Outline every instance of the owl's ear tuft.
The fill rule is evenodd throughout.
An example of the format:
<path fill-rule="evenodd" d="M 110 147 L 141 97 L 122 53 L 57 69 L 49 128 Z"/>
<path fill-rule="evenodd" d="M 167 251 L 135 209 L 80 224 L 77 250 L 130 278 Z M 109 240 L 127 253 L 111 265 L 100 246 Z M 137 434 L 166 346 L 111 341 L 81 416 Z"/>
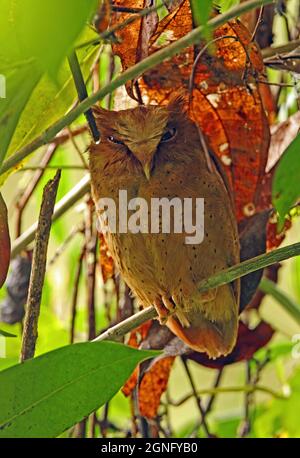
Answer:
<path fill-rule="evenodd" d="M 109 110 L 107 110 L 97 105 L 93 105 L 92 108 L 93 115 L 94 115 L 96 119 L 101 118 L 102 118 L 106 117 L 109 112 Z"/>
<path fill-rule="evenodd" d="M 97 105 L 93 105 L 92 107 L 92 111 L 95 118 L 96 124 L 99 130 L 103 128 L 111 128 L 117 112 L 110 110 L 105 109 Z"/>
<path fill-rule="evenodd" d="M 168 111 L 172 113 L 184 113 L 187 111 L 188 107 L 188 98 L 186 94 L 182 92 L 178 92 L 171 96 L 170 101 L 168 105 Z"/>

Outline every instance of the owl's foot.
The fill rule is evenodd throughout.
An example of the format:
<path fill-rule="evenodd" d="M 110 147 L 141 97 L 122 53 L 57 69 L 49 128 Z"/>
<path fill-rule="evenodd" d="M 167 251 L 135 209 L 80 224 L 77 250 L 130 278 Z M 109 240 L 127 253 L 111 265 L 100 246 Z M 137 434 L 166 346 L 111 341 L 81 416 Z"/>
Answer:
<path fill-rule="evenodd" d="M 172 300 L 167 298 L 163 296 L 161 299 L 157 299 L 154 303 L 154 306 L 158 314 L 158 319 L 161 325 L 165 325 L 167 322 L 169 317 L 175 312 L 176 306 Z"/>

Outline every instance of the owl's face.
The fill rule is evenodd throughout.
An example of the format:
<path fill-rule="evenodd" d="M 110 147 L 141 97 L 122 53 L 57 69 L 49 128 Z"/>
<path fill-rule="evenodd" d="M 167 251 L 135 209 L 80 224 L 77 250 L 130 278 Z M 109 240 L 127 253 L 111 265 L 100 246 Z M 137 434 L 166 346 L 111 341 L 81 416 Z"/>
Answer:
<path fill-rule="evenodd" d="M 118 111 L 109 111 L 95 106 L 94 113 L 101 138 L 100 144 L 92 144 L 90 149 L 91 157 L 91 169 L 98 169 L 99 173 L 114 176 L 118 174 L 144 177 L 145 179 L 150 180 L 156 169 L 162 163 L 187 160 L 194 145 L 199 145 L 199 134 L 196 127 L 186 114 L 184 110 L 184 102 L 181 98 L 173 100 L 167 107 L 155 106 L 139 106 L 133 109 Z"/>

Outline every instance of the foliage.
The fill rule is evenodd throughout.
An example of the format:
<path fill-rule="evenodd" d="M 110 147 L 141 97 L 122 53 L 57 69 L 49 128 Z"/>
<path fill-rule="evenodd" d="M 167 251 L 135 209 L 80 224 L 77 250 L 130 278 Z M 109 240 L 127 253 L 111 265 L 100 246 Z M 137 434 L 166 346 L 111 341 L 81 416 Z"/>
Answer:
<path fill-rule="evenodd" d="M 300 198 L 300 168 L 299 164 L 300 140 L 300 135 L 298 135 L 291 143 L 286 150 L 280 164 L 276 170 L 273 183 L 273 202 L 280 216 L 279 223 L 281 228 L 283 224 L 285 217 L 289 212 L 291 207 L 295 204 L 298 198 Z"/>
<path fill-rule="evenodd" d="M 135 350 L 129 347 L 114 343 L 100 342 L 71 345 L 54 351 L 12 367 L 1 373 L 0 386 L 1 392 L 6 394 L 1 399 L 0 408 L 0 437 L 55 437 L 108 401 L 121 387 L 135 367 L 137 363 L 144 359 L 155 355 L 155 352 L 146 352 Z"/>
<path fill-rule="evenodd" d="M 7 0 L 1 0 L 0 4 L 2 16 L 10 19 L 2 22 L 0 39 L 2 44 L 1 49 L 1 59 L 0 72 L 6 76 L 7 98 L 1 102 L 0 120 L 1 118 L 0 131 L 1 136 L 0 163 L 2 163 L 21 115 L 35 87 L 46 72 L 55 82 L 58 69 L 63 59 L 71 49 L 72 45 L 95 9 L 96 0 L 89 2 L 73 1 L 67 0 L 62 3 L 57 0 L 49 2 L 41 2 L 37 0 L 28 0 L 25 9 L 22 0 L 13 1 Z M 56 14 L 59 9 L 60 15 Z"/>

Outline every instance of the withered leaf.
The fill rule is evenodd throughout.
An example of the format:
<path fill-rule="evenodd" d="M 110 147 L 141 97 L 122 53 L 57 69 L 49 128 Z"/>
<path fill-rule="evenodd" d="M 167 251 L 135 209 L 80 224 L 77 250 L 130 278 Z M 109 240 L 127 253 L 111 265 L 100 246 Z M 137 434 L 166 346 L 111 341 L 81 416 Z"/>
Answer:
<path fill-rule="evenodd" d="M 131 395 L 139 380 L 140 374 L 140 379 L 138 391 L 139 407 L 141 415 L 148 418 L 154 418 L 157 414 L 160 403 L 161 396 L 166 391 L 171 369 L 173 365 L 175 357 L 169 356 L 155 359 L 149 366 L 139 374 L 140 369 L 140 367 L 136 369 L 122 389 L 123 394 L 127 396 Z M 163 329 L 156 321 L 147 323 L 131 333 L 128 344 L 132 346 L 137 347 L 143 342 L 142 348 L 146 348 L 150 346 L 153 348 L 162 348 L 161 345 L 166 339 L 170 339 L 171 335 L 170 331 L 166 334 Z M 162 330 L 161 338 L 155 338 L 155 334 Z M 148 336 L 151 341 L 147 343 Z"/>
<path fill-rule="evenodd" d="M 2 286 L 6 278 L 8 270 L 10 259 L 10 240 L 7 215 L 7 209 L 5 203 L 1 194 L 0 195 L 0 287 Z"/>
<path fill-rule="evenodd" d="M 102 276 L 104 284 L 106 283 L 108 279 L 112 278 L 115 272 L 115 268 L 113 259 L 110 254 L 104 237 L 102 233 L 99 233 L 99 246 L 100 254 L 99 259 Z"/>

